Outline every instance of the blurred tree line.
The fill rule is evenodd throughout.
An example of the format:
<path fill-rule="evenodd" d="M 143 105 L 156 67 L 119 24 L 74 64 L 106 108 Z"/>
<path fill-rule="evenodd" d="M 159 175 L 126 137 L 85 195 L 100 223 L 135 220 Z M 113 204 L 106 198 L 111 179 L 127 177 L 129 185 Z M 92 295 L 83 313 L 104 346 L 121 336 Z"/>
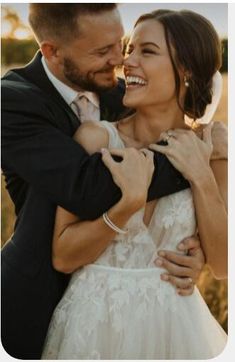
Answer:
<path fill-rule="evenodd" d="M 16 11 L 9 6 L 1 5 L 1 13 L 2 23 L 8 24 L 8 30 L 5 34 L 1 39 L 1 61 L 2 65 L 7 66 L 11 64 L 27 64 L 31 60 L 38 48 L 38 46 L 35 40 L 32 36 L 32 33 L 29 27 L 25 25 L 19 16 Z M 18 32 L 23 33 L 24 39 L 19 39 L 17 38 Z"/>
<path fill-rule="evenodd" d="M 2 63 L 3 65 L 18 64 L 26 64 L 32 59 L 38 48 L 38 44 L 32 39 L 25 39 L 21 40 L 12 38 L 2 38 L 1 41 L 1 49 L 2 49 L 1 53 Z"/>
<path fill-rule="evenodd" d="M 3 38 L 1 38 L 1 61 L 2 65 L 8 66 L 11 64 L 26 64 L 32 59 L 36 52 L 39 47 L 32 35 L 32 33 L 29 27 L 23 23 L 16 11 L 9 6 L 1 5 L 2 15 L 2 21 L 8 23 L 10 27 L 7 35 Z M 222 39 L 221 42 L 222 42 L 223 56 L 222 63 L 221 72 L 227 72 L 228 68 L 228 39 Z M 24 40 L 17 39 L 17 30 L 26 30 L 27 35 L 27 39 L 22 39 Z M 130 36 L 125 36 L 123 42 L 123 54 L 125 53 L 126 47 Z"/>
<path fill-rule="evenodd" d="M 1 41 L 2 65 L 19 64 L 27 64 L 33 57 L 38 48 L 38 45 L 34 39 L 26 39 L 22 40 L 11 38 L 2 38 Z M 228 72 L 228 39 L 222 39 L 223 59 L 222 63 L 221 72 Z M 123 53 L 125 52 L 127 43 L 128 41 L 128 37 L 125 37 L 123 44 Z"/>

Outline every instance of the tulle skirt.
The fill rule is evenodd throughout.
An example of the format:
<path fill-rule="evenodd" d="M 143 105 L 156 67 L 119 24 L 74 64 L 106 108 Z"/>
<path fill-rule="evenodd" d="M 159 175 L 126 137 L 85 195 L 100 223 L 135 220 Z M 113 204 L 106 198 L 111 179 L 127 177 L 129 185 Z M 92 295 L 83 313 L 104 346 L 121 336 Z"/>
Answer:
<path fill-rule="evenodd" d="M 208 359 L 219 355 L 225 347 L 227 336 L 223 330 L 211 314 L 205 302 L 196 287 L 193 295 L 186 297 L 179 296 L 171 285 L 160 280 L 161 271 L 157 268 L 135 269 L 123 269 L 93 264 L 87 266 L 73 274 L 69 285 L 52 318 L 45 344 L 42 359 L 165 359 Z"/>

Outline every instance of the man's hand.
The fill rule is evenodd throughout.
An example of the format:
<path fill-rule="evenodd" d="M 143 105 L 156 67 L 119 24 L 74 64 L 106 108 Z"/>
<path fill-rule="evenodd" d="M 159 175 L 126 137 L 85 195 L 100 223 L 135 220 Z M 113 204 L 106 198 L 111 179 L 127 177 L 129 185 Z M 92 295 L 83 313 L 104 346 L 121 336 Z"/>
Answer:
<path fill-rule="evenodd" d="M 187 255 L 178 254 L 177 252 L 162 250 L 158 252 L 159 257 L 155 260 L 156 266 L 158 266 L 166 269 L 168 273 L 161 274 L 161 280 L 169 282 L 176 287 L 178 295 L 187 296 L 192 294 L 194 290 L 194 286 L 198 280 L 203 267 L 205 263 L 205 258 L 202 250 L 200 246 L 200 241 L 195 237 L 194 236 L 185 239 L 178 244 L 178 249 L 187 253 Z"/>

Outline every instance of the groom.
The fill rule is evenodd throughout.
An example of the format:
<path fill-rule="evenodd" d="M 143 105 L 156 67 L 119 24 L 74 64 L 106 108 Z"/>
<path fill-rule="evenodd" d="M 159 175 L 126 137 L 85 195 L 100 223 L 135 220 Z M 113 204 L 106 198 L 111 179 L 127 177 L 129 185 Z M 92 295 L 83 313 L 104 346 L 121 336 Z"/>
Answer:
<path fill-rule="evenodd" d="M 125 86 L 123 81 L 117 80 L 114 74 L 115 67 L 122 63 L 121 40 L 123 33 L 120 17 L 115 4 L 31 4 L 29 20 L 41 49 L 26 67 L 13 70 L 6 74 L 2 81 L 2 167 L 6 180 L 8 191 L 14 203 L 17 219 L 13 235 L 2 251 L 2 342 L 6 351 L 14 357 L 22 359 L 39 359 L 51 316 L 67 285 L 70 276 L 55 271 L 52 266 L 51 243 L 52 239 L 56 206 L 59 205 L 83 219 L 95 219 L 117 202 L 120 197 L 120 189 L 113 183 L 111 175 L 102 162 L 99 153 L 89 157 L 80 145 L 72 140 L 73 133 L 85 119 L 97 121 L 104 119 L 111 121 L 117 120 L 125 110 L 122 103 Z M 189 186 L 187 181 L 175 170 L 163 155 L 155 153 L 155 171 L 148 198 L 150 200 L 179 191 Z M 187 274 L 181 278 L 185 257 L 178 258 L 177 254 L 171 253 L 162 261 L 171 276 L 171 282 L 181 289 L 184 295 L 192 293 L 193 289 Z M 190 259 L 191 265 L 190 272 L 191 278 L 195 281 L 203 264 L 203 256 L 196 239 L 191 239 L 185 247 L 195 247 Z M 126 176 L 128 176 L 128 163 L 126 166 Z"/>

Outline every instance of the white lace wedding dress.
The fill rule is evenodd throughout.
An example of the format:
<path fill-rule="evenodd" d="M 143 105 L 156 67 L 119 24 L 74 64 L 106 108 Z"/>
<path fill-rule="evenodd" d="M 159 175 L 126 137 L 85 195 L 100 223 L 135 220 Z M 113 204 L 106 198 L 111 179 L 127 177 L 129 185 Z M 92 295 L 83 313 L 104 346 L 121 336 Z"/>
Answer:
<path fill-rule="evenodd" d="M 209 359 L 221 353 L 226 343 L 226 334 L 211 314 L 197 288 L 191 296 L 185 297 L 179 296 L 172 285 L 160 280 L 161 268 L 157 268 L 154 264 L 158 249 L 176 250 L 177 244 L 184 238 L 193 234 L 196 226 L 194 208 L 191 191 L 188 189 L 162 198 L 158 201 L 150 223 L 147 228 L 143 222 L 143 209 L 132 216 L 127 225 L 129 232 L 124 235 L 117 235 L 111 244 L 94 264 L 88 265 L 73 273 L 69 286 L 57 307 L 52 318 L 41 359 L 166 359 Z M 123 148 L 124 145 L 118 134 L 117 129 L 110 123 L 102 121 L 103 125 L 108 129 L 110 139 L 109 146 Z"/>

